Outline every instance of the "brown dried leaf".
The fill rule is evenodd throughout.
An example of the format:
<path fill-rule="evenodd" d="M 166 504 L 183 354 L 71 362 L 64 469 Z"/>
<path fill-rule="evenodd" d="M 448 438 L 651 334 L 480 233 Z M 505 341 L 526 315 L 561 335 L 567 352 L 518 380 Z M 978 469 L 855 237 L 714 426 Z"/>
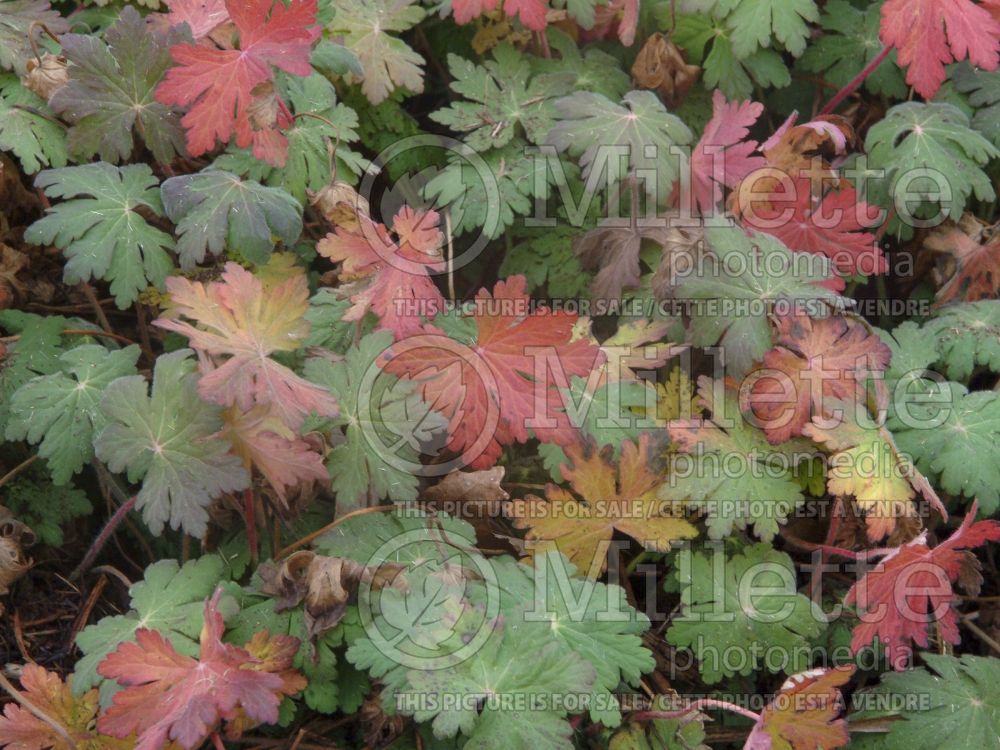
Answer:
<path fill-rule="evenodd" d="M 68 63 L 65 57 L 44 52 L 40 59 L 31 59 L 26 64 L 26 72 L 21 79 L 23 85 L 47 102 L 54 92 L 68 82 Z"/>
<path fill-rule="evenodd" d="M 33 563 L 31 559 L 26 557 L 23 550 L 36 542 L 35 532 L 14 517 L 6 507 L 0 505 L 0 596 L 8 593 L 9 587 L 29 569 Z"/>
<path fill-rule="evenodd" d="M 279 611 L 297 606 L 304 601 L 305 623 L 309 637 L 316 637 L 337 625 L 344 616 L 348 605 L 356 595 L 358 587 L 363 581 L 375 588 L 390 586 L 406 592 L 408 584 L 400 574 L 405 569 L 404 565 L 386 563 L 378 567 L 368 567 L 346 558 L 322 556 L 310 551 L 299 551 L 288 557 L 279 567 L 263 566 L 260 571 L 264 584 L 261 591 L 277 598 L 276 605 Z"/>
<path fill-rule="evenodd" d="M 367 218 L 370 214 L 370 207 L 366 198 L 358 194 L 354 187 L 347 183 L 338 181 L 334 181 L 323 188 L 315 194 L 310 193 L 310 202 L 328 222 L 333 225 L 355 233 L 360 232 L 360 225 L 359 216 Z"/>
<path fill-rule="evenodd" d="M 701 67 L 687 63 L 681 50 L 661 33 L 657 32 L 650 36 L 639 53 L 631 69 L 637 87 L 658 91 L 670 108 L 674 108 L 680 105 L 700 75 Z"/>
<path fill-rule="evenodd" d="M 938 291 L 936 297 L 937 304 L 961 301 L 971 302 L 987 299 L 994 299 L 1000 296 L 1000 233 L 997 226 L 987 226 L 971 214 L 965 214 L 957 225 L 950 225 L 936 228 L 926 240 L 925 245 L 930 250 L 949 254 L 954 258 L 955 268 L 949 279 Z"/>

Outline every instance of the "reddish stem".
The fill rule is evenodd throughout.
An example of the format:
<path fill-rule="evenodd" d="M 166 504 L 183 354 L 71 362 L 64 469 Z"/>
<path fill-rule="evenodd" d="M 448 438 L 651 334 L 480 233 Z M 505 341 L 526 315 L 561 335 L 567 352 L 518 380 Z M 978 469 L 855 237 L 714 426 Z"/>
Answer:
<path fill-rule="evenodd" d="M 212 741 L 214 747 L 218 750 L 226 750 L 225 746 L 218 732 L 213 732 L 211 736 Z"/>
<path fill-rule="evenodd" d="M 72 580 L 76 580 L 89 570 L 98 555 L 130 511 L 134 509 L 137 501 L 137 496 L 132 496 L 117 509 L 88 550 L 85 556 L 81 562 L 68 578 Z"/>
<path fill-rule="evenodd" d="M 677 711 L 644 711 L 631 714 L 630 719 L 640 721 L 644 720 L 677 719 L 688 715 L 703 708 L 726 710 L 743 716 L 755 722 L 761 721 L 760 715 L 750 710 L 729 702 L 715 699 L 700 699 Z"/>
<path fill-rule="evenodd" d="M 247 539 L 250 550 L 252 566 L 256 567 L 258 560 L 258 540 L 255 513 L 255 500 L 252 487 L 245 489 L 243 494 L 244 504 L 244 511 L 247 534 Z"/>
<path fill-rule="evenodd" d="M 892 49 L 890 46 L 884 46 L 881 52 L 853 79 L 834 96 L 827 104 L 819 114 L 821 116 L 831 114 L 836 107 L 859 87 L 863 84 L 866 79 L 874 72 L 889 55 Z"/>

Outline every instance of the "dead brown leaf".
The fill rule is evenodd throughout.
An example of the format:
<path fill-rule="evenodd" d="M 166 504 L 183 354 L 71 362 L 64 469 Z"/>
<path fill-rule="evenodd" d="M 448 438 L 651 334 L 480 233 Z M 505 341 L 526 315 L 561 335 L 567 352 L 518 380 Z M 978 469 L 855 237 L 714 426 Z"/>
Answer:
<path fill-rule="evenodd" d="M 23 85 L 47 102 L 54 92 L 68 82 L 68 64 L 65 57 L 44 52 L 40 59 L 29 59 L 26 64 L 26 71 L 21 80 Z"/>
<path fill-rule="evenodd" d="M 315 193 L 309 193 L 310 202 L 328 222 L 335 226 L 340 227 L 352 232 L 360 232 L 359 215 L 366 217 L 370 216 L 370 207 L 367 199 L 357 193 L 354 187 L 347 183 L 338 181 L 334 181 Z"/>
<path fill-rule="evenodd" d="M 0 595 L 4 595 L 9 592 L 9 587 L 29 569 L 33 563 L 31 559 L 25 556 L 24 549 L 32 546 L 36 540 L 34 532 L 24 524 L 15 518 L 7 508 L 0 506 Z"/>
<path fill-rule="evenodd" d="M 672 109 L 681 104 L 700 75 L 701 67 L 687 63 L 681 50 L 661 33 L 657 32 L 649 36 L 630 70 L 637 87 L 657 91 Z"/>

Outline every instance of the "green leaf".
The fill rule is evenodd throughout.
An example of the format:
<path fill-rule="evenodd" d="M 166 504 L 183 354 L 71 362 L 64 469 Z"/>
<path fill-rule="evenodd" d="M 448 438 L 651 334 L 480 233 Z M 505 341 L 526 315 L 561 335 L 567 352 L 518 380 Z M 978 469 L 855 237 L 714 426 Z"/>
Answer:
<path fill-rule="evenodd" d="M 970 499 L 978 498 L 982 515 L 993 515 L 1000 507 L 1000 394 L 994 391 L 968 392 L 964 386 L 956 383 L 942 383 L 937 390 L 938 397 L 931 403 L 909 405 L 904 415 L 897 413 L 888 425 L 901 452 L 915 462 L 922 473 L 935 480 L 935 485 L 954 495 L 962 495 Z"/>
<path fill-rule="evenodd" d="M 50 374 L 59 371 L 61 364 L 59 357 L 65 347 L 61 332 L 67 328 L 67 318 L 55 315 L 43 317 L 15 310 L 2 310 L 0 314 L 0 326 L 13 335 L 19 335 L 18 340 L 9 345 L 0 370 L 0 437 L 5 431 L 9 416 L 11 399 L 15 391 L 36 376 Z"/>
<path fill-rule="evenodd" d="M 72 688 L 78 695 L 95 686 L 102 685 L 102 698 L 116 686 L 113 682 L 105 680 L 97 674 L 97 665 L 122 643 L 133 641 L 136 629 L 143 628 L 157 630 L 182 654 L 195 657 L 199 652 L 198 640 L 203 621 L 204 599 L 212 594 L 224 574 L 222 559 L 214 554 L 187 562 L 181 567 L 176 560 L 162 560 L 151 565 L 146 569 L 143 580 L 133 585 L 129 590 L 131 609 L 127 614 L 106 617 L 82 630 L 76 637 L 76 645 L 84 656 L 76 663 Z M 233 615 L 235 608 L 233 600 L 224 596 L 220 608 L 224 615 Z"/>
<path fill-rule="evenodd" d="M 777 40 L 795 57 L 804 53 L 810 34 L 809 24 L 819 21 L 819 12 L 814 0 L 717 0 L 716 15 L 724 15 L 731 34 L 734 54 L 739 58 L 744 59 L 759 49 L 775 46 L 773 42 Z"/>
<path fill-rule="evenodd" d="M 866 750 L 994 750 L 1000 747 L 1000 662 L 996 658 L 966 655 L 956 657 L 923 652 L 922 657 L 928 667 L 903 672 L 883 674 L 879 685 L 854 697 L 853 702 L 856 706 L 887 704 L 897 708 L 868 710 L 852 715 L 855 720 L 888 716 L 900 718 L 888 723 L 888 735 L 854 735 L 851 747 Z"/>
<path fill-rule="evenodd" d="M 831 0 L 825 4 L 820 24 L 827 33 L 815 38 L 798 61 L 798 65 L 804 70 L 822 75 L 826 81 L 838 88 L 845 87 L 861 70 L 881 53 L 883 46 L 879 36 L 881 20 L 881 3 L 874 3 L 860 10 L 845 0 Z M 898 99 L 906 98 L 908 88 L 901 71 L 896 63 L 896 51 L 865 79 L 865 87 L 872 93 Z"/>
<path fill-rule="evenodd" d="M 455 54 L 448 54 L 449 71 L 454 79 L 449 87 L 465 99 L 431 113 L 431 119 L 458 132 L 465 133 L 465 142 L 477 151 L 507 146 L 518 133 L 517 125 L 531 143 L 541 143 L 552 126 L 555 115 L 553 98 L 563 93 L 571 86 L 574 76 L 565 73 L 532 75 L 529 61 L 510 45 L 504 44 L 493 49 L 493 59 L 478 65 Z"/>
<path fill-rule="evenodd" d="M 29 29 L 34 22 L 45 24 L 56 36 L 68 31 L 68 25 L 59 12 L 51 9 L 48 0 L 4 0 L 0 6 L 0 69 L 13 70 L 19 74 L 25 72 L 25 63 L 32 55 L 29 39 Z"/>
<path fill-rule="evenodd" d="M 340 407 L 340 415 L 331 421 L 335 429 L 334 448 L 328 455 L 327 462 L 340 513 L 364 505 L 366 501 L 388 498 L 394 501 L 411 501 L 416 499 L 420 444 L 446 427 L 447 420 L 431 410 L 414 392 L 413 384 L 382 373 L 375 362 L 393 343 L 391 332 L 383 331 L 366 336 L 347 351 L 343 362 L 315 358 L 307 361 L 305 369 L 306 378 L 325 387 L 335 396 Z"/>
<path fill-rule="evenodd" d="M 825 257 L 793 253 L 774 237 L 756 232 L 749 236 L 739 228 L 715 227 L 706 229 L 707 265 L 697 269 L 681 283 L 676 298 L 692 302 L 690 332 L 692 343 L 697 346 L 721 345 L 725 350 L 727 368 L 736 376 L 742 376 L 771 346 L 770 314 L 772 305 L 780 300 L 796 309 L 803 307 L 817 316 L 827 314 L 829 306 L 841 298 L 819 284 L 832 276 L 831 265 Z"/>
<path fill-rule="evenodd" d="M 573 88 L 597 93 L 616 101 L 631 89 L 631 78 L 622 68 L 619 60 L 605 52 L 592 46 L 581 49 L 572 37 L 550 24 L 546 31 L 550 49 L 559 53 L 558 57 L 549 58 L 532 56 L 528 59 L 535 74 L 554 74 L 563 73 L 572 74 L 575 78 Z"/>
<path fill-rule="evenodd" d="M 349 298 L 339 296 L 336 290 L 328 287 L 321 287 L 309 301 L 309 308 L 304 317 L 310 323 L 310 331 L 304 343 L 305 347 L 321 347 L 337 353 L 346 351 L 352 343 L 357 325 L 354 321 L 344 322 L 343 317 L 353 304 Z"/>
<path fill-rule="evenodd" d="M 45 102 L 35 94 L 22 86 L 16 76 L 4 74 L 0 76 L 0 151 L 10 151 L 17 157 L 26 173 L 32 174 L 40 170 L 43 166 L 62 167 L 67 163 L 65 136 Z"/>
<path fill-rule="evenodd" d="M 116 378 L 134 373 L 140 350 L 135 344 L 119 351 L 110 351 L 99 345 L 83 345 L 60 355 L 60 371 L 36 377 L 22 386 L 13 394 L 5 436 L 9 440 L 25 439 L 32 444 L 40 444 L 38 454 L 46 459 L 55 483 L 62 486 L 93 457 L 93 437 L 105 424 L 98 406 L 106 387 Z"/>
<path fill-rule="evenodd" d="M 14 516 L 30 527 L 42 543 L 54 547 L 60 547 L 64 541 L 63 526 L 77 518 L 90 514 L 93 509 L 84 491 L 71 486 L 59 486 L 50 482 L 20 476 L 5 488 L 4 504 Z"/>
<path fill-rule="evenodd" d="M 291 127 L 284 131 L 289 143 L 287 160 L 283 167 L 276 168 L 254 158 L 250 149 L 239 149 L 233 145 L 213 163 L 213 168 L 234 173 L 288 192 L 303 206 L 308 202 L 308 191 L 317 192 L 329 183 L 332 177 L 330 149 L 336 147 L 337 178 L 360 174 L 364 167 L 363 159 L 347 145 L 358 140 L 358 118 L 353 109 L 337 101 L 336 91 L 331 83 L 321 75 L 314 74 L 306 78 L 284 75 L 279 76 L 279 85 L 297 117 Z"/>
<path fill-rule="evenodd" d="M 327 31 L 334 36 L 343 36 L 343 44 L 356 55 L 364 72 L 361 77 L 361 90 L 373 104 L 380 104 L 397 86 L 415 94 L 423 91 L 423 58 L 402 40 L 392 34 L 406 31 L 424 19 L 426 12 L 412 0 L 372 0 L 362 3 L 351 0 L 329 0 L 335 11 L 334 19 L 327 25 Z"/>
<path fill-rule="evenodd" d="M 55 92 L 51 99 L 51 107 L 73 123 L 68 135 L 68 148 L 76 161 L 89 161 L 96 153 L 102 160 L 114 163 L 130 161 L 134 150 L 133 130 L 140 136 L 159 163 L 169 164 L 177 153 L 185 154 L 185 138 L 179 115 L 154 99 L 155 89 L 172 63 L 170 48 L 184 41 L 188 36 L 175 28 L 162 33 L 154 31 L 133 7 L 124 7 L 116 23 L 105 33 L 104 40 L 89 34 L 68 34 L 61 37 L 62 52 L 69 62 L 69 82 Z"/>
<path fill-rule="evenodd" d="M 647 194 L 658 197 L 658 202 L 665 201 L 673 184 L 679 177 L 678 159 L 671 151 L 674 147 L 688 145 L 692 140 L 692 133 L 681 120 L 667 111 L 657 95 L 649 91 L 632 91 L 625 95 L 620 104 L 615 103 L 600 94 L 580 91 L 555 101 L 559 121 L 549 132 L 546 143 L 579 159 L 585 181 L 593 171 L 607 169 L 611 184 L 629 178 L 641 179 L 644 175 L 656 174 L 656 181 L 642 180 Z M 614 149 L 626 152 L 620 156 Z"/>
<path fill-rule="evenodd" d="M 480 155 L 451 154 L 449 163 L 424 187 L 424 195 L 438 206 L 448 205 L 455 233 L 481 232 L 490 239 L 499 238 L 507 227 L 513 225 L 516 217 L 529 215 L 535 208 L 535 200 L 549 197 L 551 186 L 563 176 L 554 172 L 546 159 L 524 154 L 525 145 L 517 139 L 503 148 L 491 149 Z"/>
<path fill-rule="evenodd" d="M 161 287 L 174 266 L 166 250 L 173 247 L 173 239 L 166 233 L 150 225 L 137 210 L 142 207 L 161 217 L 162 210 L 155 176 L 146 164 L 115 167 L 104 162 L 92 164 L 42 171 L 34 183 L 52 198 L 73 198 L 49 209 L 45 217 L 31 225 L 25 234 L 26 241 L 40 245 L 54 244 L 65 252 L 67 260 L 63 276 L 65 283 L 73 284 L 93 278 L 109 280 L 118 306 L 124 310 L 150 285 Z"/>
<path fill-rule="evenodd" d="M 242 181 L 236 175 L 223 171 L 209 169 L 198 173 L 168 178 L 161 186 L 162 199 L 167 215 L 177 226 L 178 239 L 177 250 L 182 268 L 189 269 L 204 260 L 207 252 L 218 255 L 227 249 L 238 252 L 248 260 L 259 265 L 266 263 L 276 244 L 275 236 L 287 246 L 293 245 L 302 233 L 302 206 L 283 189 L 266 187 L 254 181 Z"/>
<path fill-rule="evenodd" d="M 143 481 L 136 505 L 153 534 L 160 535 L 166 522 L 196 537 L 202 536 L 207 528 L 209 502 L 223 493 L 241 490 L 249 486 L 249 477 L 239 458 L 229 453 L 229 443 L 214 436 L 222 426 L 221 408 L 200 400 L 198 396 L 198 376 L 189 350 L 183 349 L 159 357 L 155 365 L 151 396 L 147 395 L 147 381 L 141 376 L 121 377 L 106 388 L 100 407 L 108 423 L 98 436 L 94 444 L 97 455 L 114 472 L 127 471 L 130 482 Z"/>
<path fill-rule="evenodd" d="M 778 446 L 771 446 L 762 430 L 748 423 L 740 413 L 738 393 L 732 388 L 725 388 L 722 403 L 714 403 L 715 392 L 723 384 L 703 379 L 699 384 L 699 400 L 712 414 L 711 421 L 680 428 L 690 434 L 685 443 L 695 442 L 691 451 L 670 455 L 667 481 L 658 491 L 660 499 L 680 502 L 706 515 L 709 538 L 723 539 L 731 535 L 734 529 L 747 529 L 752 523 L 755 535 L 766 541 L 771 540 L 796 507 L 804 501 L 802 490 L 794 475 L 793 468 L 818 453 L 807 439 L 795 439 Z M 671 428 L 672 439 L 677 443 L 677 436 Z"/>
<path fill-rule="evenodd" d="M 960 217 L 972 194 L 981 200 L 991 200 L 996 196 L 990 178 L 982 169 L 991 159 L 1000 156 L 1000 152 L 979 133 L 971 129 L 968 117 L 951 104 L 907 102 L 892 107 L 884 118 L 871 127 L 866 138 L 866 149 L 870 157 L 870 166 L 875 169 L 885 169 L 891 195 L 901 216 L 906 217 L 905 211 L 914 209 L 905 200 L 907 192 L 925 202 L 939 203 L 946 217 Z M 941 200 L 942 178 L 953 192 L 951 200 Z M 917 170 L 929 170 L 937 175 L 937 179 L 917 176 Z"/>
<path fill-rule="evenodd" d="M 351 74 L 359 77 L 363 76 L 364 72 L 357 55 L 347 48 L 328 39 L 321 39 L 314 48 L 311 59 L 311 64 L 316 70 L 331 76 L 344 76 Z"/>
<path fill-rule="evenodd" d="M 505 256 L 499 272 L 501 277 L 521 274 L 527 278 L 529 292 L 544 286 L 550 298 L 569 299 L 579 299 L 587 296 L 592 276 L 583 269 L 572 248 L 572 240 L 580 234 L 577 228 L 561 224 L 554 227 L 537 230 L 516 239 L 512 248 Z"/>
<path fill-rule="evenodd" d="M 926 326 L 937 335 L 940 360 L 943 363 L 950 378 L 960 381 L 968 381 L 977 366 L 987 367 L 991 372 L 1000 373 L 1000 300 L 986 300 L 977 302 L 951 305 L 940 310 Z"/>
<path fill-rule="evenodd" d="M 701 676 L 710 684 L 737 675 L 750 675 L 763 667 L 772 672 L 797 673 L 808 667 L 809 640 L 825 630 L 826 622 L 822 612 L 796 590 L 795 567 L 790 557 L 763 542 L 745 548 L 742 553 L 725 558 L 719 546 L 712 555 L 682 550 L 679 572 L 681 587 L 682 614 L 674 618 L 666 634 L 667 643 L 691 649 L 698 660 Z"/>
<path fill-rule="evenodd" d="M 723 22 L 706 15 L 678 15 L 674 41 L 689 54 L 691 61 L 703 65 L 703 85 L 709 89 L 719 88 L 729 100 L 744 100 L 754 96 L 754 86 L 782 88 L 791 84 L 791 75 L 780 55 L 772 49 L 762 49 L 741 60 L 734 56 L 730 32 Z M 670 10 L 668 6 L 660 6 L 659 15 L 661 26 L 667 27 Z M 710 41 L 711 46 L 706 55 L 705 49 Z"/>
<path fill-rule="evenodd" d="M 959 91 L 968 95 L 968 102 L 977 109 L 970 122 L 974 128 L 984 135 L 991 138 L 994 145 L 1000 147 L 1000 71 L 987 71 L 970 66 L 966 61 L 954 67 L 950 77 Z"/>

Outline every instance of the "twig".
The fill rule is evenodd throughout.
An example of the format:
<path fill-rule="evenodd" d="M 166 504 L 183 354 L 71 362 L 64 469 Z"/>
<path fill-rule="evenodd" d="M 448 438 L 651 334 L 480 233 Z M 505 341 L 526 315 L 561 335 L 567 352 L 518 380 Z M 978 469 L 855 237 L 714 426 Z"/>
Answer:
<path fill-rule="evenodd" d="M 62 335 L 81 336 L 88 336 L 110 338 L 118 341 L 127 345 L 132 345 L 137 343 L 126 337 L 109 331 L 99 331 L 83 329 L 67 329 L 62 331 Z"/>
<path fill-rule="evenodd" d="M 677 711 L 642 711 L 631 714 L 629 718 L 636 721 L 664 719 L 674 719 L 681 718 L 701 709 L 706 708 L 724 710 L 738 714 L 756 722 L 760 720 L 760 715 L 750 710 L 729 702 L 715 699 L 700 699 Z"/>
<path fill-rule="evenodd" d="M 30 466 L 39 458 L 38 454 L 36 453 L 12 469 L 0 478 L 0 488 L 8 482 Z"/>
<path fill-rule="evenodd" d="M 214 746 L 217 750 L 226 750 L 226 749 L 218 732 L 213 732 L 211 736 L 212 741 Z"/>
<path fill-rule="evenodd" d="M 243 492 L 244 517 L 247 533 L 247 541 L 250 549 L 251 561 L 252 566 L 256 569 L 259 559 L 258 538 L 257 531 L 255 507 L 255 497 L 252 486 L 247 488 Z"/>
<path fill-rule="evenodd" d="M 972 620 L 968 615 L 961 615 L 961 622 L 971 631 L 1000 655 L 1000 643 L 990 636 L 977 625 Z"/>
<path fill-rule="evenodd" d="M 19 704 L 39 719 L 48 725 L 61 737 L 66 741 L 68 747 L 75 747 L 77 743 L 69 734 L 63 726 L 39 708 L 28 698 L 11 684 L 0 669 L 0 687 L 10 694 Z"/>
<path fill-rule="evenodd" d="M 349 519 L 363 515 L 379 512 L 385 512 L 395 510 L 398 506 L 394 504 L 390 505 L 384 505 L 365 508 L 350 512 L 319 529 L 303 537 L 297 541 L 287 546 L 278 552 L 274 557 L 275 560 L 279 560 L 294 551 L 320 537 L 327 533 Z"/>
<path fill-rule="evenodd" d="M 453 303 L 456 299 L 454 276 L 454 248 L 450 212 L 446 207 L 444 213 L 445 229 L 447 241 L 447 254 L 446 258 L 447 268 L 447 279 L 449 298 Z"/>

